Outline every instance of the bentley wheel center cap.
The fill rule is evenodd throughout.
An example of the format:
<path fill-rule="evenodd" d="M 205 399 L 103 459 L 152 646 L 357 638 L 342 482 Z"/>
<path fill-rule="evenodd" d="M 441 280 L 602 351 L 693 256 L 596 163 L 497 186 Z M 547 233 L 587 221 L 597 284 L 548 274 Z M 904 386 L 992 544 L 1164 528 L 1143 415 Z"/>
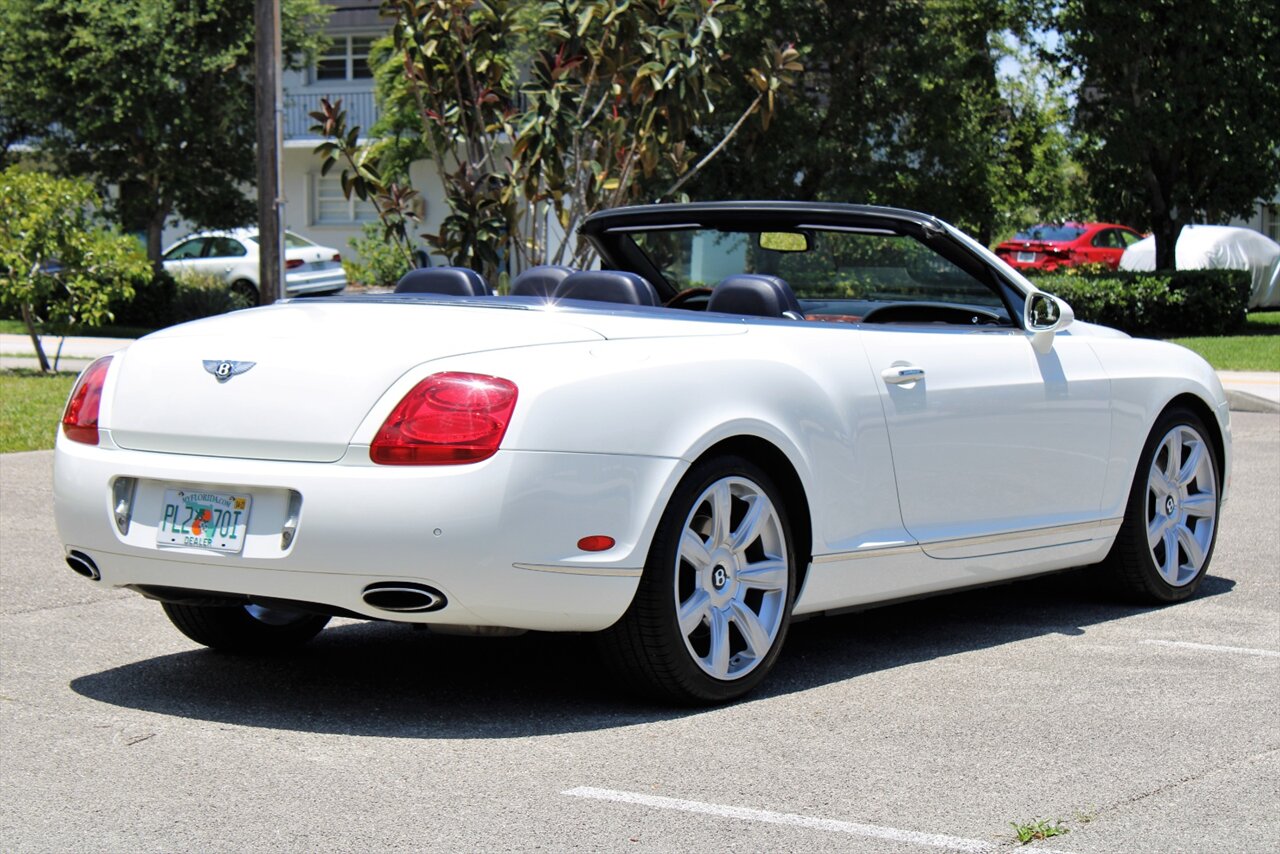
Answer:
<path fill-rule="evenodd" d="M 1176 502 L 1173 496 L 1168 496 L 1165 505 L 1166 515 L 1171 516 L 1175 513 L 1177 506 Z"/>
<path fill-rule="evenodd" d="M 728 573 L 724 566 L 717 564 L 712 573 L 712 584 L 717 591 L 722 590 L 728 582 Z"/>

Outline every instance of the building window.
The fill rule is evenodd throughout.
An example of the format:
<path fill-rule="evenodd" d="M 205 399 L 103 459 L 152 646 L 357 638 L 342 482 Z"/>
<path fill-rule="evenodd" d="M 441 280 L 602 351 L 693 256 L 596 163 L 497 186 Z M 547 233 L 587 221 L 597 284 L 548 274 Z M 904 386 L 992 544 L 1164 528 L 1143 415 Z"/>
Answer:
<path fill-rule="evenodd" d="M 353 194 L 350 200 L 344 197 L 339 174 L 335 172 L 328 176 L 314 175 L 313 185 L 314 189 L 313 197 L 314 201 L 313 223 L 318 224 L 332 224 L 337 225 L 370 222 L 378 218 L 375 206 L 369 201 L 363 201 Z"/>
<path fill-rule="evenodd" d="M 1280 242 L 1280 206 L 1273 204 L 1261 204 L 1261 211 L 1261 232 L 1272 240 Z"/>
<path fill-rule="evenodd" d="M 367 60 L 374 37 L 366 35 L 339 35 L 332 36 L 332 43 L 317 62 L 315 70 L 315 80 L 334 81 L 368 79 L 374 76 Z"/>

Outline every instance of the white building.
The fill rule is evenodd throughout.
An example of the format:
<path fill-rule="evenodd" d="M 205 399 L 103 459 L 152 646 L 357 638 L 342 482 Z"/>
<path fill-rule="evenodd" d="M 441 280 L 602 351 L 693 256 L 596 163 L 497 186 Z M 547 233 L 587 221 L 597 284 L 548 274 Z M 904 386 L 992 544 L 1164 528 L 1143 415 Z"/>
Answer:
<path fill-rule="evenodd" d="M 333 44 L 311 69 L 284 72 L 282 78 L 283 100 L 283 153 L 281 169 L 285 201 L 284 212 L 285 228 L 320 244 L 336 247 L 346 257 L 355 255 L 348 240 L 361 234 L 362 223 L 378 220 L 372 203 L 344 198 L 340 182 L 341 169 L 334 167 L 327 176 L 320 176 L 321 159 L 312 152 L 322 139 L 310 130 L 315 121 L 309 113 L 319 110 L 321 98 L 341 99 L 348 116 L 348 124 L 368 131 L 377 119 L 373 78 L 367 60 L 372 42 L 389 34 L 390 23 L 380 16 L 377 2 L 325 0 L 332 8 L 328 31 Z M 412 185 L 422 195 L 418 213 L 423 217 L 417 232 L 437 232 L 447 211 L 443 187 L 430 162 L 420 161 L 411 168 Z M 187 222 L 170 222 L 164 233 L 165 247 L 194 230 Z"/>

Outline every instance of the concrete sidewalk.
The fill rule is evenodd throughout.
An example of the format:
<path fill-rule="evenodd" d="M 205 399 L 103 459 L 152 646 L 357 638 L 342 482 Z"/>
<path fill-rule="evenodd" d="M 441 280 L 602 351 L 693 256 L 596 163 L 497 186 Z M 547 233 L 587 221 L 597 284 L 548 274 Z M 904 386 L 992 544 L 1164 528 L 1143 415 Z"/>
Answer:
<path fill-rule="evenodd" d="M 130 345 L 134 339 L 41 335 L 41 344 L 49 363 L 61 372 L 73 372 L 77 373 L 98 357 L 114 352 Z M 39 366 L 30 337 L 22 334 L 0 334 L 0 369 L 26 368 L 38 370 Z"/>
<path fill-rule="evenodd" d="M 1221 371 L 1217 372 L 1224 386 L 1233 411 L 1280 413 L 1280 372 L 1255 372 Z M 78 372 L 88 365 L 92 360 L 128 346 L 133 339 L 78 337 L 63 337 L 47 335 L 42 337 L 42 345 L 51 364 L 59 355 L 57 367 L 60 371 Z M 30 339 L 27 335 L 0 334 L 0 369 L 17 368 L 39 368 Z"/>

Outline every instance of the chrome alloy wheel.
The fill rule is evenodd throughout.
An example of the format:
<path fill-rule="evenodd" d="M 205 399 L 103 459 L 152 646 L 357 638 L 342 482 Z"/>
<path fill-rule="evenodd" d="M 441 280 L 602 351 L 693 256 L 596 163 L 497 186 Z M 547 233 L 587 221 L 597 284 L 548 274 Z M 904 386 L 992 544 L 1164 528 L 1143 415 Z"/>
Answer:
<path fill-rule="evenodd" d="M 711 483 L 695 501 L 681 532 L 674 576 L 674 594 L 679 631 L 692 658 L 705 673 L 719 680 L 735 680 L 752 672 L 769 653 L 782 627 L 788 598 L 789 573 L 786 537 L 780 514 L 762 487 L 742 476 L 729 476 Z"/>
<path fill-rule="evenodd" d="M 1174 587 L 1186 586 L 1198 577 L 1212 543 L 1216 518 L 1218 491 L 1213 460 L 1205 439 L 1192 427 L 1182 424 L 1170 430 L 1159 443 L 1153 456 L 1148 478 L 1146 509 L 1147 541 L 1155 567 L 1165 582 Z"/>

